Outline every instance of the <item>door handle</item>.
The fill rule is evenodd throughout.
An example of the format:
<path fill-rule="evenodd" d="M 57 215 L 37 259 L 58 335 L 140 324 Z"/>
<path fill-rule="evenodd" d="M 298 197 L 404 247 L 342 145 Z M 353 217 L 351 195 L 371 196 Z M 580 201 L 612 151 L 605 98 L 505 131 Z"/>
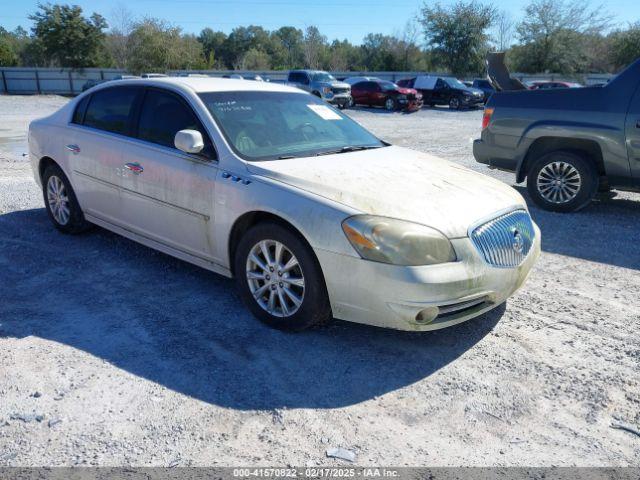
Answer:
<path fill-rule="evenodd" d="M 68 144 L 70 145 L 66 145 L 66 149 L 73 153 L 73 154 L 77 154 L 80 153 L 80 148 L 78 145 L 72 144 Z"/>
<path fill-rule="evenodd" d="M 143 172 L 144 170 L 142 166 L 138 163 L 128 163 L 124 165 L 125 168 L 131 171 L 135 174 L 139 174 Z"/>

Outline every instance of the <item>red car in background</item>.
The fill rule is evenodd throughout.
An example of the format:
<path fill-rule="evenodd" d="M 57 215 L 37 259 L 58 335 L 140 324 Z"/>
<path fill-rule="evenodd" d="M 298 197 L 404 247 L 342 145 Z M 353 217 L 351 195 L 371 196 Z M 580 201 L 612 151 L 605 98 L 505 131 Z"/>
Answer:
<path fill-rule="evenodd" d="M 419 110 L 423 104 L 422 95 L 414 89 L 400 87 L 394 83 L 388 81 L 378 80 L 370 80 L 368 81 L 363 81 L 353 84 L 351 88 L 352 101 L 352 105 L 381 106 L 390 111 L 397 110 L 405 110 L 410 111 Z"/>

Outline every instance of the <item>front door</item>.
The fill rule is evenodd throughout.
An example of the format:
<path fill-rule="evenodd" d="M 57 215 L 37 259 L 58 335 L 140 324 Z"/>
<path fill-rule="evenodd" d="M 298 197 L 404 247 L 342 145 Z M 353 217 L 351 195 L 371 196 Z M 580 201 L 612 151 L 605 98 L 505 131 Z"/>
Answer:
<path fill-rule="evenodd" d="M 628 112 L 626 122 L 626 138 L 627 148 L 631 170 L 633 181 L 636 185 L 640 187 L 640 86 L 632 99 Z"/>
<path fill-rule="evenodd" d="M 139 112 L 135 137 L 124 146 L 119 174 L 121 178 L 122 190 L 121 202 L 125 226 L 136 233 L 170 247 L 207 260 L 213 257 L 215 250 L 213 243 L 215 182 L 218 169 L 213 147 L 206 132 L 194 111 L 180 95 L 163 89 L 147 88 Z M 205 142 L 205 148 L 201 154 L 185 154 L 174 147 L 174 135 L 183 128 L 201 131 Z"/>

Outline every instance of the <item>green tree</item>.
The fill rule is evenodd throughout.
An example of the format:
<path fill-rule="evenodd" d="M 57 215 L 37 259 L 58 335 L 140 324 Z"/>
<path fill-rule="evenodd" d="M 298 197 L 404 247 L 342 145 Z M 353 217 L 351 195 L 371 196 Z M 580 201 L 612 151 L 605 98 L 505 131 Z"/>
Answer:
<path fill-rule="evenodd" d="M 215 31 L 207 27 L 201 31 L 198 37 L 198 41 L 202 44 L 203 53 L 207 63 L 208 67 L 213 67 L 218 59 L 218 58 L 222 58 L 223 45 L 228 36 L 226 34 L 220 31 Z"/>
<path fill-rule="evenodd" d="M 490 37 L 488 31 L 492 25 L 496 12 L 493 6 L 479 3 L 475 1 L 461 1 L 446 7 L 438 3 L 434 6 L 425 4 L 421 10 L 420 23 L 422 24 L 426 41 L 439 64 L 454 74 L 461 75 L 480 72 L 484 65 L 484 59 L 489 48 Z"/>
<path fill-rule="evenodd" d="M 201 69 L 206 68 L 202 45 L 194 35 L 183 36 L 180 28 L 172 26 L 161 20 L 152 18 L 146 18 L 135 25 L 129 36 L 128 44 L 129 56 L 129 62 L 127 66 L 130 71 L 135 73 L 187 69 Z"/>
<path fill-rule="evenodd" d="M 274 59 L 274 68 L 290 69 L 299 68 L 304 64 L 303 41 L 304 35 L 302 30 L 289 26 L 284 26 L 272 33 L 272 42 L 281 47 L 281 57 Z"/>
<path fill-rule="evenodd" d="M 303 41 L 303 50 L 305 67 L 313 69 L 317 69 L 322 68 L 327 54 L 327 37 L 321 34 L 318 28 L 314 26 L 309 26 L 305 31 Z"/>
<path fill-rule="evenodd" d="M 619 30 L 610 35 L 612 59 L 616 70 L 624 67 L 630 64 L 640 58 L 640 22 L 631 25 L 625 30 Z"/>
<path fill-rule="evenodd" d="M 38 11 L 29 17 L 34 23 L 32 30 L 34 36 L 40 41 L 45 54 L 54 63 L 62 67 L 80 68 L 96 66 L 100 63 L 102 52 L 103 41 L 105 36 L 103 30 L 107 28 L 107 23 L 101 15 L 94 12 L 88 20 L 82 14 L 82 9 L 78 6 L 41 4 Z"/>
<path fill-rule="evenodd" d="M 533 0 L 525 9 L 524 19 L 517 25 L 516 31 L 520 44 L 515 50 L 514 61 L 516 67 L 519 71 L 535 73 L 542 72 L 574 73 L 583 71 L 591 64 L 586 46 L 594 36 L 600 36 L 610 26 L 611 18 L 602 7 L 591 8 L 582 0 Z"/>

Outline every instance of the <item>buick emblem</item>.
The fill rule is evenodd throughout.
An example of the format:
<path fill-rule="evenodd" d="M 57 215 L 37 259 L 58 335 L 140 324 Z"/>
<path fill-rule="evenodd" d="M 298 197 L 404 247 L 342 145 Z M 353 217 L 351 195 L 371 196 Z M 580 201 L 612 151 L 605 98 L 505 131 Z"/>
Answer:
<path fill-rule="evenodd" d="M 522 235 L 517 229 L 513 229 L 513 241 L 512 246 L 514 250 L 515 251 L 520 254 L 523 252 L 524 246 L 524 239 Z"/>

